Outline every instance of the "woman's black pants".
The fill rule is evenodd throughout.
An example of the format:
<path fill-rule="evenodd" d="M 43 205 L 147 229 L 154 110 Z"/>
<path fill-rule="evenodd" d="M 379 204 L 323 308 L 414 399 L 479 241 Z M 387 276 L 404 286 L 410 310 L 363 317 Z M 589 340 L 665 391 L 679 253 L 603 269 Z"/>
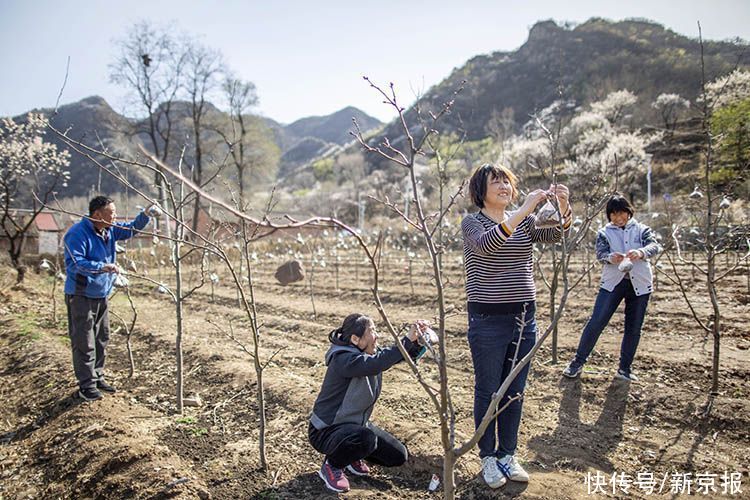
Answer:
<path fill-rule="evenodd" d="M 405 445 L 389 433 L 370 423 L 363 425 L 345 423 L 327 427 L 321 430 L 316 429 L 312 424 L 309 425 L 308 434 L 311 445 L 319 452 L 325 455 L 330 465 L 336 468 L 342 469 L 353 462 L 363 459 L 375 464 L 388 467 L 399 466 L 405 463 L 408 458 L 408 451 Z"/>

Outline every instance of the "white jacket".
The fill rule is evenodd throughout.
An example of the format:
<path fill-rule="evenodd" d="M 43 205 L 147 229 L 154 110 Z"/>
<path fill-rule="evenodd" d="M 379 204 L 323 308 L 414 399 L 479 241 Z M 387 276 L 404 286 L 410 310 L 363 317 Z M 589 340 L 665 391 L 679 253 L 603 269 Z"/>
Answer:
<path fill-rule="evenodd" d="M 653 291 L 653 278 L 651 266 L 647 260 L 657 255 L 662 249 L 656 240 L 653 231 L 647 226 L 631 218 L 625 226 L 621 228 L 611 223 L 600 229 L 597 235 L 596 247 L 597 259 L 604 264 L 601 278 L 600 287 L 611 292 L 628 274 L 637 297 Z M 630 250 L 640 250 L 644 255 L 644 259 L 633 261 L 633 268 L 627 273 L 620 271 L 617 264 L 613 264 L 611 260 L 614 253 L 626 254 Z"/>

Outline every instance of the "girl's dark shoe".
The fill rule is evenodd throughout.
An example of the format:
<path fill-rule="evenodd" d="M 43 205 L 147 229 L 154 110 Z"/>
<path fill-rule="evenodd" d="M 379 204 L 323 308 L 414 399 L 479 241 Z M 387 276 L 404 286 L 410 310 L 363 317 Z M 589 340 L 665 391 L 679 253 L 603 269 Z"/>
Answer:
<path fill-rule="evenodd" d="M 563 374 L 565 377 L 573 379 L 580 377 L 584 366 L 579 364 L 572 360 L 569 365 L 564 369 Z"/>

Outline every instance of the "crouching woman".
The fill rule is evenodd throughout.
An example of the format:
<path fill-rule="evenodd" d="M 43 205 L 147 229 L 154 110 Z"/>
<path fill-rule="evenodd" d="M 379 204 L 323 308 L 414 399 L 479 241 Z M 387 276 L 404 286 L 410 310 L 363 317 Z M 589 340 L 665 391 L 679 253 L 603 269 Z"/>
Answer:
<path fill-rule="evenodd" d="M 349 491 L 349 483 L 344 470 L 355 475 L 367 475 L 370 471 L 364 460 L 374 464 L 389 467 L 399 466 L 405 463 L 408 457 L 407 447 L 393 436 L 372 423 L 369 419 L 382 388 L 382 372 L 403 360 L 402 354 L 396 345 L 381 349 L 377 345 L 378 336 L 372 318 L 356 313 L 346 317 L 342 325 L 328 334 L 331 345 L 325 356 L 327 369 L 320 392 L 315 402 L 308 430 L 309 440 L 314 449 L 326 456 L 319 473 L 328 489 L 338 492 Z M 419 332 L 426 328 L 426 322 L 418 321 L 401 341 L 407 353 L 416 360 L 423 350 L 417 341 Z"/>

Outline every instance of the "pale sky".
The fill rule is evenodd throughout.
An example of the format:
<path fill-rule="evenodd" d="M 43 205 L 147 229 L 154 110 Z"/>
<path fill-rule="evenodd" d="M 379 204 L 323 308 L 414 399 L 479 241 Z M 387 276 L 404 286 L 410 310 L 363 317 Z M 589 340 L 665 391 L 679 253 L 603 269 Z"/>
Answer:
<path fill-rule="evenodd" d="M 181 30 L 201 37 L 204 44 L 222 51 L 230 68 L 240 77 L 256 84 L 260 103 L 254 111 L 286 124 L 304 116 L 329 114 L 351 104 L 385 121 L 393 114 L 361 78 L 365 74 L 378 83 L 394 82 L 405 105 L 476 55 L 516 49 L 525 42 L 529 28 L 538 20 L 582 22 L 593 16 L 616 20 L 635 17 L 653 20 L 681 34 L 697 37 L 697 21 L 701 22 L 705 39 L 725 39 L 740 37 L 750 41 L 750 0 L 577 0 L 521 1 L 423 0 L 337 1 L 316 0 L 210 1 L 0 0 L 0 116 L 16 115 L 38 107 L 54 107 L 70 56 L 70 70 L 61 103 L 70 103 L 91 95 L 102 95 L 117 111 L 126 114 L 124 89 L 110 84 L 108 64 L 115 58 L 114 40 L 121 37 L 136 21 L 144 19 L 157 23 L 173 22 Z"/>

